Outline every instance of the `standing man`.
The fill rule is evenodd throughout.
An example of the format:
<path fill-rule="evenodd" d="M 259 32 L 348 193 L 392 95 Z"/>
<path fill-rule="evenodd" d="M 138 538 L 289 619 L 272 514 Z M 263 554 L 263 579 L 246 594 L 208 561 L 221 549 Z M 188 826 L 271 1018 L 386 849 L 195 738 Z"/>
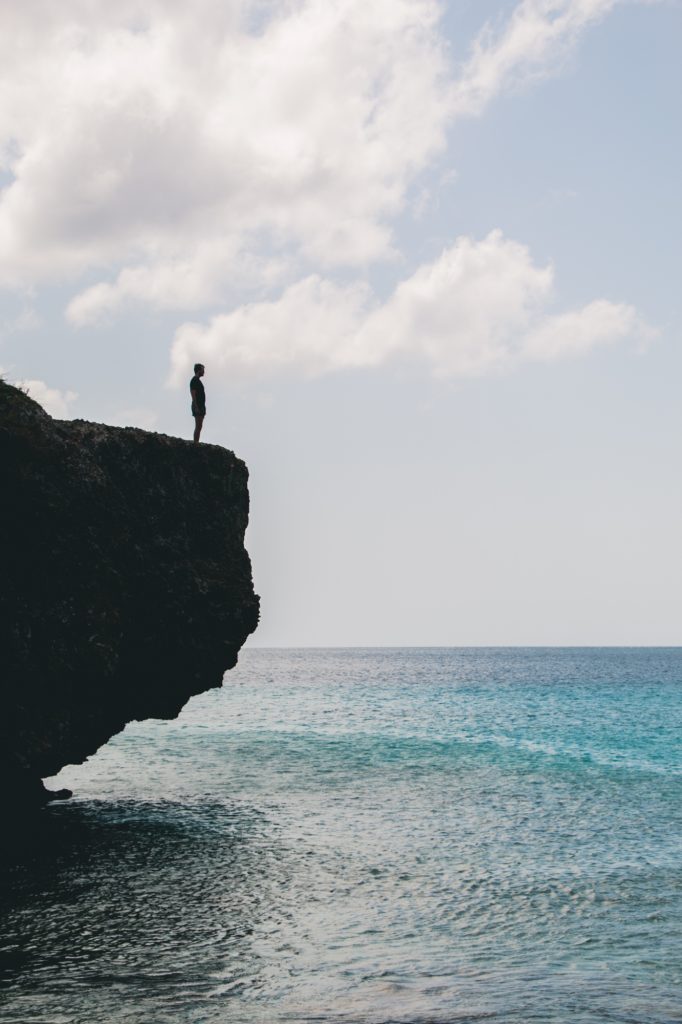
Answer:
<path fill-rule="evenodd" d="M 195 444 L 199 443 L 200 436 L 206 411 L 205 390 L 200 378 L 204 375 L 205 369 L 203 364 L 197 363 L 194 366 L 194 375 L 190 382 L 190 389 L 192 400 L 191 410 L 192 414 L 195 419 L 195 426 L 193 439 Z"/>

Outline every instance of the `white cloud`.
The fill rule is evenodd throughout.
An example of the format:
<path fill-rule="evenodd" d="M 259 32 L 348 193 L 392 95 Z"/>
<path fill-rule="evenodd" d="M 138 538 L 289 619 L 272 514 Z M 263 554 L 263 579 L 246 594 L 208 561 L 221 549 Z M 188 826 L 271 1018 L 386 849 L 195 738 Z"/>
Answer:
<path fill-rule="evenodd" d="M 314 275 L 286 289 L 278 300 L 245 305 L 231 313 L 213 317 L 207 325 L 188 323 L 178 329 L 172 351 L 171 383 L 180 384 L 195 361 L 204 361 L 212 372 L 266 372 L 291 367 L 311 374 L 349 368 L 378 366 L 400 357 L 423 359 L 437 375 L 452 376 L 479 375 L 504 369 L 524 360 L 549 360 L 586 352 L 595 346 L 642 334 L 646 329 L 630 306 L 599 300 L 577 310 L 555 314 L 550 309 L 554 296 L 553 268 L 534 266 L 528 249 L 495 231 L 480 242 L 462 236 L 438 258 L 399 284 L 385 303 L 379 303 L 365 285 L 340 286 Z"/>
<path fill-rule="evenodd" d="M 161 309 L 182 310 L 199 308 L 241 289 L 248 289 L 257 281 L 261 289 L 280 283 L 285 273 L 285 262 L 278 257 L 264 258 L 244 252 L 238 252 L 228 240 L 210 242 L 197 242 L 190 257 L 120 270 L 113 283 L 101 282 L 77 294 L 68 305 L 66 314 L 69 321 L 80 328 L 115 314 L 125 302 L 140 301 Z M 229 283 L 224 280 L 226 268 L 229 268 Z"/>
<path fill-rule="evenodd" d="M 66 419 L 70 417 L 69 405 L 79 396 L 73 391 L 62 391 L 50 387 L 42 380 L 27 379 L 18 382 L 17 386 L 27 391 L 30 397 L 40 404 L 52 417 L 59 419 Z"/>
<path fill-rule="evenodd" d="M 475 43 L 471 54 L 454 89 L 453 110 L 454 115 L 479 115 L 488 103 L 504 89 L 512 87 L 521 80 L 550 72 L 564 57 L 583 30 L 605 17 L 620 0 L 521 0 L 501 34 L 497 36 L 491 26 L 487 26 Z"/>
<path fill-rule="evenodd" d="M 74 325 L 89 324 L 131 302 L 184 310 L 242 302 L 245 288 L 257 295 L 313 270 L 366 265 L 393 255 L 392 220 L 404 205 L 409 185 L 444 146 L 445 130 L 454 117 L 480 113 L 496 94 L 530 73 L 545 72 L 590 24 L 607 14 L 618 0 L 521 0 L 501 33 L 485 30 L 456 81 L 439 30 L 439 0 L 230 0 L 200 0 L 190 8 L 177 0 L 64 0 L 59 4 L 38 0 L 28 4 L 0 4 L 0 167 L 13 179 L 0 192 L 0 286 L 16 287 L 101 273 L 101 279 L 75 296 L 66 313 Z"/>
<path fill-rule="evenodd" d="M 579 310 L 548 317 L 531 331 L 524 340 L 522 352 L 525 358 L 544 360 L 550 360 L 567 356 L 581 355 L 597 345 L 608 344 L 628 336 L 638 337 L 645 341 L 650 340 L 658 333 L 642 321 L 634 307 L 624 304 L 616 304 L 603 300 L 596 300 Z"/>
<path fill-rule="evenodd" d="M 473 375 L 502 367 L 513 357 L 517 337 L 525 331 L 536 312 L 551 296 L 553 275 L 550 267 L 540 268 L 534 266 L 527 248 L 502 236 L 501 232 L 494 231 L 480 243 L 464 236 L 432 263 L 421 267 L 407 280 L 399 284 L 390 300 L 370 317 L 362 332 L 361 340 L 377 345 L 381 339 L 390 338 L 392 351 L 419 354 L 427 359 L 438 374 Z"/>
<path fill-rule="evenodd" d="M 118 267 L 114 280 L 95 285 L 73 302 L 68 315 L 81 324 L 131 298 L 170 308 L 193 308 L 230 297 L 232 289 L 282 274 L 281 254 L 289 268 L 310 260 L 320 266 L 362 265 L 391 253 L 391 217 L 401 208 L 409 182 L 442 145 L 449 111 L 443 48 L 437 31 L 437 0 L 301 0 L 271 5 L 204 0 L 190 9 L 179 3 L 67 0 L 59 4 L 0 5 L 0 162 L 14 177 L 0 194 L 0 283 L 10 286 L 56 278 L 71 279 L 86 271 Z"/>
<path fill-rule="evenodd" d="M 338 284 L 333 271 L 346 267 L 362 272 L 375 261 L 394 257 L 392 223 L 404 207 L 410 186 L 444 147 L 446 128 L 455 118 L 480 114 L 497 95 L 531 76 L 549 74 L 586 28 L 607 15 L 620 0 L 521 0 L 501 29 L 486 28 L 455 78 L 439 28 L 439 0 L 231 0 L 199 0 L 190 8 L 179 0 L 69 0 L 29 4 L 0 4 L 0 178 L 11 180 L 0 191 L 0 286 L 25 287 L 55 280 L 95 279 L 69 302 L 66 316 L 75 326 L 90 324 L 132 302 L 183 312 L 218 305 L 234 312 L 178 328 L 173 349 L 174 375 L 182 374 L 197 356 L 244 372 L 293 366 L 312 372 L 382 364 L 391 358 L 420 356 L 439 374 L 479 374 L 522 360 L 555 358 L 642 330 L 633 309 L 599 300 L 580 310 L 551 314 L 552 269 L 534 267 L 527 249 L 494 233 L 480 243 L 463 237 L 434 262 L 419 269 L 381 305 L 366 284 Z M 439 200 L 434 185 L 423 185 L 412 209 L 415 217 Z M 47 388 L 56 403 L 71 400 Z M 277 288 L 281 298 L 264 301 Z"/>
<path fill-rule="evenodd" d="M 312 274 L 287 288 L 279 300 L 244 305 L 229 314 L 214 317 L 206 328 L 197 323 L 184 324 L 177 331 L 172 353 L 175 380 L 180 381 L 187 368 L 203 356 L 215 366 L 231 367 L 260 372 L 294 366 L 314 373 L 338 369 L 353 362 L 348 350 L 365 316 L 371 293 L 364 283 L 342 286 Z M 367 366 L 376 360 L 369 350 L 364 361 Z"/>

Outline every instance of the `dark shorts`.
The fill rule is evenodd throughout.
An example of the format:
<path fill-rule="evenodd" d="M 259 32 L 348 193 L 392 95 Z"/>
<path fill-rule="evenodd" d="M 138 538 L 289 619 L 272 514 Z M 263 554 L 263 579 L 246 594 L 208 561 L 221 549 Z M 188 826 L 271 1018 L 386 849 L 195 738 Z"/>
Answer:
<path fill-rule="evenodd" d="M 196 407 L 195 403 L 193 401 L 191 408 L 191 412 L 193 417 L 204 417 L 206 414 L 206 408 L 201 409 Z"/>

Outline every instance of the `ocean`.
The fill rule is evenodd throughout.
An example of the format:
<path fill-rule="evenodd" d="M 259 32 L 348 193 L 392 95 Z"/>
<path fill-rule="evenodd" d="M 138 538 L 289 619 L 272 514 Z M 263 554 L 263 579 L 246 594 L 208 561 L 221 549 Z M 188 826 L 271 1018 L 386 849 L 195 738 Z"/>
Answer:
<path fill-rule="evenodd" d="M 682 649 L 246 649 L 222 688 L 193 699 L 176 721 L 133 723 L 84 765 L 66 768 L 51 784 L 73 788 L 75 799 L 47 807 L 36 842 L 18 849 L 4 866 L 0 895 L 0 1023 L 8 1024 L 275 1024 L 279 1022 L 444 1024 L 451 1022 L 662 1024 L 682 1019 Z"/>

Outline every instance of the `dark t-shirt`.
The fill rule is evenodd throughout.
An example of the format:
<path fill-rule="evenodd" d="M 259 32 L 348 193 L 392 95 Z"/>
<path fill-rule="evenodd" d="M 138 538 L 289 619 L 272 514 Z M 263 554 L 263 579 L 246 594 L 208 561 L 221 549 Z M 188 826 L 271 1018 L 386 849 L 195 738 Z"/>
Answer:
<path fill-rule="evenodd" d="M 194 414 L 198 413 L 205 416 L 206 411 L 205 390 L 201 379 L 195 375 L 190 382 L 190 392 L 194 391 L 196 395 L 196 406 L 195 404 L 193 395 L 192 412 Z"/>

